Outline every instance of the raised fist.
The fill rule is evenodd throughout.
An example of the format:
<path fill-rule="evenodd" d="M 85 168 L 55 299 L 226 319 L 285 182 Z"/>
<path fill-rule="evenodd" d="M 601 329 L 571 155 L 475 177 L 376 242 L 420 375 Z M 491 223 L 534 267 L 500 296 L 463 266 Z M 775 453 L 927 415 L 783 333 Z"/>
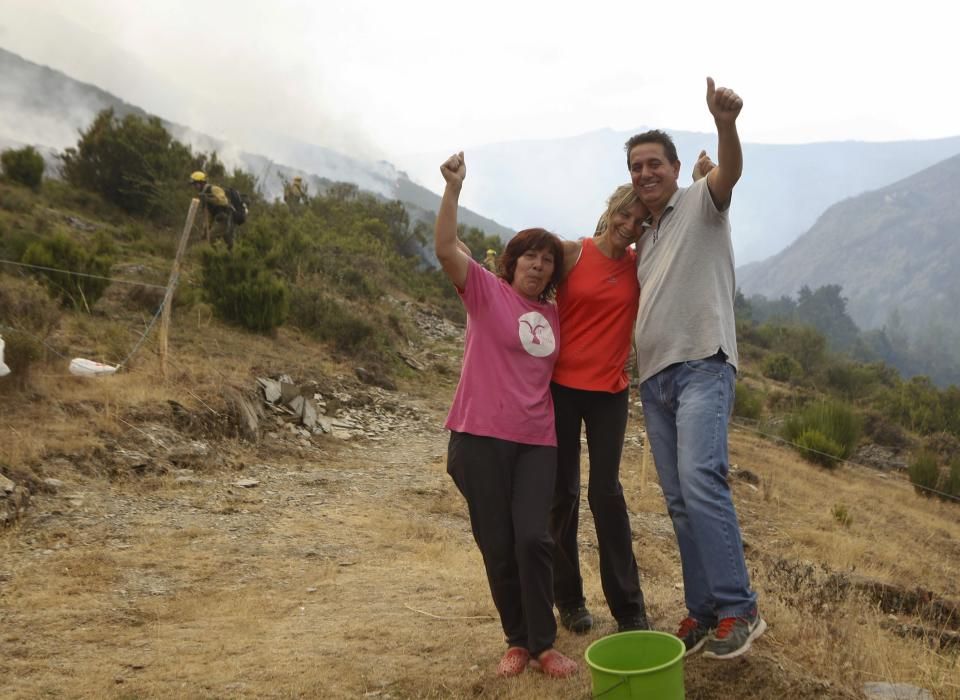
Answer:
<path fill-rule="evenodd" d="M 464 157 L 463 151 L 452 155 L 439 167 L 445 180 L 448 184 L 460 187 L 465 179 L 466 169 Z"/>

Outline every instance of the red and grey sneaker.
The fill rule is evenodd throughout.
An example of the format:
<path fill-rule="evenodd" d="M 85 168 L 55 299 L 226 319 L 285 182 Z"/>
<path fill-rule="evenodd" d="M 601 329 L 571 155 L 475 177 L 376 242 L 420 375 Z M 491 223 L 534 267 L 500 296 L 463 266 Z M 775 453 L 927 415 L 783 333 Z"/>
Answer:
<path fill-rule="evenodd" d="M 686 649 L 685 656 L 693 654 L 700 650 L 707 641 L 712 631 L 712 628 L 692 617 L 688 616 L 681 621 L 679 628 L 675 635 L 683 641 Z"/>
<path fill-rule="evenodd" d="M 703 654 L 705 658 L 722 659 L 730 659 L 740 656 L 750 649 L 753 640 L 757 639 L 765 631 L 767 626 L 755 607 L 750 613 L 741 617 L 729 617 L 720 619 L 715 632 L 707 642 Z"/>

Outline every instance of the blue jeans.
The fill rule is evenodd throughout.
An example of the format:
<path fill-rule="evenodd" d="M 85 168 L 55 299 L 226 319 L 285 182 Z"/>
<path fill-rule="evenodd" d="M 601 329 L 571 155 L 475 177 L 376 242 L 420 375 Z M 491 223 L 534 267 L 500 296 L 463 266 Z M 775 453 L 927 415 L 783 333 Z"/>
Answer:
<path fill-rule="evenodd" d="M 707 625 L 714 625 L 718 618 L 743 616 L 755 609 L 757 596 L 750 588 L 740 530 L 727 479 L 729 469 L 727 426 L 734 402 L 735 369 L 719 354 L 709 358 L 673 364 L 645 381 L 640 387 L 647 432 L 660 482 L 675 531 L 681 556 L 686 604 L 690 616 Z"/>

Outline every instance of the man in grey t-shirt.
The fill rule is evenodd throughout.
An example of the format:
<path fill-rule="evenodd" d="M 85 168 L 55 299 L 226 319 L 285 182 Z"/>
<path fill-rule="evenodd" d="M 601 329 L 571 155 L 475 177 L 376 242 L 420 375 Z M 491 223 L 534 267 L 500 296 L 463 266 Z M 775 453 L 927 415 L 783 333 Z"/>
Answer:
<path fill-rule="evenodd" d="M 739 525 L 726 478 L 729 469 L 727 427 L 733 404 L 737 356 L 733 302 L 735 292 L 733 256 L 728 212 L 734 187 L 742 173 L 742 152 L 736 125 L 743 101 L 729 88 L 716 88 L 712 79 L 707 77 L 707 105 L 715 120 L 718 136 L 718 165 L 704 178 L 685 190 L 678 187 L 680 164 L 674 143 L 667 133 L 655 130 L 634 136 L 625 144 L 633 188 L 651 212 L 638 245 L 641 253 L 638 269 L 641 293 L 635 336 L 646 430 L 680 550 L 688 615 L 680 624 L 677 634 L 685 643 L 688 655 L 703 647 L 705 657 L 725 659 L 742 655 L 767 627 L 757 608 L 757 594 L 750 588 Z"/>

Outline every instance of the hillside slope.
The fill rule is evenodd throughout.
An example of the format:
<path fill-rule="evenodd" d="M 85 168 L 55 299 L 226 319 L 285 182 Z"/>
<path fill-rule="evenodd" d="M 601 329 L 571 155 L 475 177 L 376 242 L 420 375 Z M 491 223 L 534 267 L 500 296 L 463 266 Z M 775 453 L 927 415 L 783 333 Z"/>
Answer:
<path fill-rule="evenodd" d="M 407 205 L 413 219 L 432 223 L 440 200 L 438 195 L 409 181 L 406 175 L 385 162 L 373 163 L 355 159 L 330 149 L 264 131 L 254 141 L 270 150 L 257 152 L 196 131 L 186 126 L 164 120 L 164 125 L 175 138 L 203 152 L 217 151 L 221 159 L 229 168 L 238 167 L 252 174 L 266 197 L 272 199 L 281 196 L 284 179 L 289 180 L 296 174 L 306 175 L 314 193 L 334 182 L 348 182 L 385 199 L 399 199 Z M 0 47 L 0 148 L 34 145 L 44 152 L 48 161 L 48 176 L 56 173 L 55 153 L 76 144 L 79 132 L 86 129 L 100 110 L 110 108 L 120 117 L 130 114 L 146 117 L 145 111 L 95 86 L 75 80 L 61 72 L 31 62 Z M 460 207 L 460 222 L 506 240 L 514 234 L 512 230 L 473 211 Z"/>
<path fill-rule="evenodd" d="M 737 282 L 745 294 L 761 294 L 770 298 L 795 294 L 803 284 L 813 289 L 828 284 L 842 284 L 851 316 L 861 328 L 879 328 L 897 311 L 908 330 L 922 330 L 931 320 L 955 326 L 956 310 L 960 305 L 960 206 L 956 184 L 960 176 L 960 157 L 953 157 L 889 186 L 841 202 L 828 209 L 813 227 L 784 251 L 768 260 L 737 269 Z"/>
<path fill-rule="evenodd" d="M 18 441 L 2 446 L 0 472 L 35 491 L 29 509 L 18 526 L 0 531 L 0 635 L 7 650 L 4 697 L 195 697 L 586 698 L 591 676 L 581 660 L 587 644 L 615 630 L 600 590 L 596 541 L 584 498 L 580 547 L 588 606 L 598 614 L 596 630 L 580 638 L 561 630 L 557 645 L 582 663 L 579 677 L 559 683 L 530 672 L 509 681 L 493 675 L 503 642 L 462 500 L 445 471 L 443 416 L 455 387 L 460 333 L 411 348 L 447 368 L 406 378 L 396 393 L 370 389 L 351 378 L 351 366 L 332 364 L 320 347 L 284 330 L 271 340 L 181 318 L 172 337 L 173 381 L 159 383 L 156 362 L 145 356 L 133 372 L 102 380 L 69 379 L 53 365 L 34 381 L 33 400 L 0 403 L 0 418 Z M 947 624 L 925 608 L 892 607 L 856 586 L 866 578 L 957 598 L 960 528 L 955 506 L 917 497 L 903 478 L 852 468 L 826 472 L 752 433 L 735 430 L 732 437 L 733 485 L 751 572 L 769 630 L 741 660 L 714 663 L 697 655 L 684 661 L 687 698 L 857 698 L 866 681 L 905 682 L 932 690 L 937 698 L 959 698 L 955 653 L 897 633 L 926 629 L 933 639 Z M 673 533 L 635 414 L 630 424 L 621 473 L 651 618 L 656 629 L 671 630 L 683 614 L 682 579 Z M 335 434 L 303 436 L 285 416 L 270 412 L 257 443 L 232 437 L 223 387 L 251 393 L 257 376 L 287 373 L 342 403 Z"/>

